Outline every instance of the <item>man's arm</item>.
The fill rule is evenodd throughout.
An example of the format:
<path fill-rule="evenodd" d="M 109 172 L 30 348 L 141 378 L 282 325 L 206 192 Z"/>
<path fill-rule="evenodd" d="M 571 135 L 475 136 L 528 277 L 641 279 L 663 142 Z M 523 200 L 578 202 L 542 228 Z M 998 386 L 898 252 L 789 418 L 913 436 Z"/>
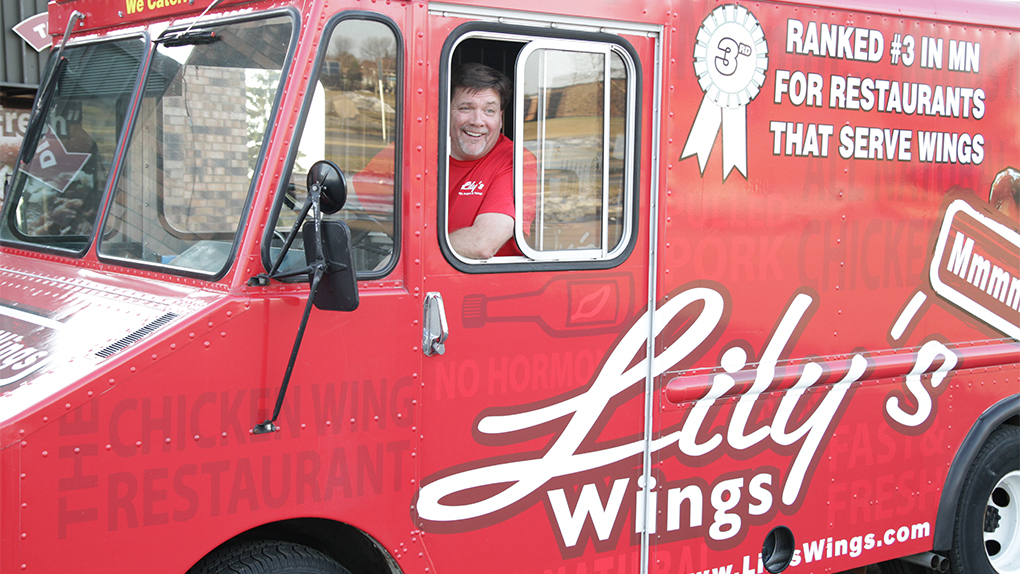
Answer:
<path fill-rule="evenodd" d="M 513 235 L 514 218 L 502 213 L 482 213 L 476 217 L 472 226 L 456 230 L 449 234 L 450 244 L 456 252 L 462 256 L 473 259 L 487 259 L 492 257 Z"/>

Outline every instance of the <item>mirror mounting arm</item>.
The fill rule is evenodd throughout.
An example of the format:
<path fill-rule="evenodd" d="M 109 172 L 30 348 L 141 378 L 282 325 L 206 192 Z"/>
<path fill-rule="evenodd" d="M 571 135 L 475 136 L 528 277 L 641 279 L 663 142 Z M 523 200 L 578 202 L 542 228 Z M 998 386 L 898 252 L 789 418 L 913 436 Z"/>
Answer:
<path fill-rule="evenodd" d="M 292 373 L 301 344 L 316 292 L 325 270 L 325 263 L 321 261 L 315 264 L 309 295 L 288 363 L 271 418 L 255 425 L 253 429 L 253 434 L 261 434 L 278 431 L 279 427 L 275 423 L 280 413 Z"/>
<path fill-rule="evenodd" d="M 249 280 L 249 285 L 269 286 L 270 280 L 300 275 L 308 275 L 311 285 L 289 360 L 271 417 L 255 425 L 252 431 L 255 435 L 279 431 L 277 423 L 313 305 L 328 310 L 352 311 L 358 307 L 356 276 L 351 257 L 349 229 L 341 221 L 322 221 L 323 213 L 334 214 L 342 208 L 346 200 L 346 183 L 340 169 L 329 161 L 320 161 L 312 166 L 307 179 L 308 194 L 305 203 L 269 273 L 256 275 Z M 306 268 L 279 274 L 279 269 L 303 222 Z M 326 283 L 320 294 L 320 287 L 324 278 Z M 305 222 L 310 209 L 311 222 Z"/>
<path fill-rule="evenodd" d="M 280 427 L 275 424 L 279 416 L 306 327 L 320 282 L 326 270 L 326 264 L 321 245 L 321 212 L 319 204 L 323 181 L 319 180 L 310 185 L 307 200 L 281 252 L 267 278 L 275 278 L 293 276 L 300 274 L 311 274 L 311 282 L 309 294 L 292 349 L 291 353 L 271 418 L 255 425 L 251 431 L 255 434 L 263 434 L 278 431 Z M 307 215 L 310 207 L 315 227 L 316 259 L 311 265 L 297 271 L 278 275 L 277 270 L 291 244 L 302 221 Z"/>

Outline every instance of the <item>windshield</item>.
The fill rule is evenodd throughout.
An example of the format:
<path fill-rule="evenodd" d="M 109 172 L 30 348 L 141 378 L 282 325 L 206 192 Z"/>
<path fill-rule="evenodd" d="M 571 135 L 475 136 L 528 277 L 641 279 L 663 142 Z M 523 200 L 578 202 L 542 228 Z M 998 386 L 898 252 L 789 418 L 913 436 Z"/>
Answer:
<path fill-rule="evenodd" d="M 10 189 L 11 205 L 0 235 L 3 239 L 74 251 L 83 251 L 89 244 L 110 172 L 111 164 L 127 114 L 131 95 L 137 82 L 146 44 L 140 37 L 116 41 L 66 47 L 63 54 L 67 64 L 59 67 L 53 97 L 47 109 L 42 110 L 42 126 L 35 152 L 30 161 L 17 172 Z"/>
<path fill-rule="evenodd" d="M 128 147 L 99 244 L 100 255 L 210 274 L 220 272 L 229 261 L 273 109 L 293 30 L 290 17 L 275 18 L 244 21 L 190 32 L 195 42 L 175 46 L 158 45 L 145 85 L 136 125 Z"/>

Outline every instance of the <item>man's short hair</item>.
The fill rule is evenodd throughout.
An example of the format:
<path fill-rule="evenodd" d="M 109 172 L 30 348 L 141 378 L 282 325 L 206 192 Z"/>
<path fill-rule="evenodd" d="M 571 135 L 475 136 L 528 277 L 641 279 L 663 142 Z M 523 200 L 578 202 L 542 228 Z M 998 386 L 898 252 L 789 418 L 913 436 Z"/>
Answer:
<path fill-rule="evenodd" d="M 505 109 L 513 97 L 512 83 L 506 75 L 495 69 L 477 62 L 468 62 L 458 66 L 453 72 L 452 79 L 451 98 L 458 87 L 472 94 L 485 89 L 493 89 L 500 96 L 500 110 Z"/>

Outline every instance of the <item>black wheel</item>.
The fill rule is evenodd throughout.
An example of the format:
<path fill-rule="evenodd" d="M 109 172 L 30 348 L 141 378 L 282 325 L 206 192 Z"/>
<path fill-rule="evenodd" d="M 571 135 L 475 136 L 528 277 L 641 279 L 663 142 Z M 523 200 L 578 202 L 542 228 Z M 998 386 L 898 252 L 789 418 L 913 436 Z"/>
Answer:
<path fill-rule="evenodd" d="M 954 528 L 953 547 L 949 555 L 953 574 L 1020 574 L 1020 481 L 1020 427 L 1006 425 L 994 431 L 979 453 L 963 485 Z"/>
<path fill-rule="evenodd" d="M 234 574 L 351 574 L 345 568 L 328 556 L 314 549 L 293 543 L 278 541 L 251 541 L 236 544 L 219 549 L 201 560 L 189 570 L 189 574 L 213 574 L 227 572 Z"/>

